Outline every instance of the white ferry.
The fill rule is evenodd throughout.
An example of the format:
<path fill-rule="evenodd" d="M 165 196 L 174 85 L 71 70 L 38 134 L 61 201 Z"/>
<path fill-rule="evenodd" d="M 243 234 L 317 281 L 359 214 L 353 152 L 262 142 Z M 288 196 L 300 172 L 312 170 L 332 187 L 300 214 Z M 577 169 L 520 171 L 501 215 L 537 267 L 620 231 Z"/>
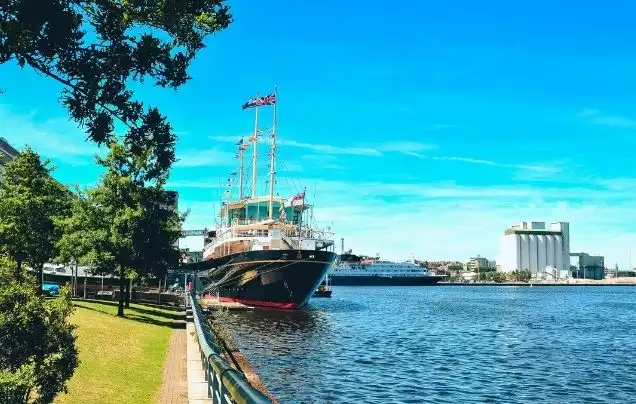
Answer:
<path fill-rule="evenodd" d="M 419 265 L 412 261 L 396 262 L 386 260 L 382 260 L 378 257 L 374 258 L 354 255 L 350 251 L 340 255 L 329 276 L 332 285 L 361 286 L 415 286 L 432 285 L 436 284 L 444 278 L 444 276 L 432 274 L 428 268 Z"/>

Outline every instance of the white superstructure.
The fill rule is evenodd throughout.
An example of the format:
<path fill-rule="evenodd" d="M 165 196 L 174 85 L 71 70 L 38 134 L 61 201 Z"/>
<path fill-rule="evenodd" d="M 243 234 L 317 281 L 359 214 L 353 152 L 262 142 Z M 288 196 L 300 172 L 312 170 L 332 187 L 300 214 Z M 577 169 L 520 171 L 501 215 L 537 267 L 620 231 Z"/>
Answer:
<path fill-rule="evenodd" d="M 497 262 L 501 272 L 512 272 L 516 270 L 530 271 L 538 278 L 558 278 L 562 279 L 568 277 L 570 266 L 569 259 L 570 251 L 569 222 L 553 222 L 546 228 L 546 222 L 522 222 L 522 223 L 510 226 L 505 232 L 501 239 L 499 256 Z"/>
<path fill-rule="evenodd" d="M 428 269 L 409 261 L 403 262 L 394 262 L 385 260 L 373 259 L 363 259 L 359 262 L 353 261 L 342 261 L 337 264 L 332 273 L 337 276 L 380 276 L 403 277 L 416 276 L 418 277 L 431 275 Z"/>

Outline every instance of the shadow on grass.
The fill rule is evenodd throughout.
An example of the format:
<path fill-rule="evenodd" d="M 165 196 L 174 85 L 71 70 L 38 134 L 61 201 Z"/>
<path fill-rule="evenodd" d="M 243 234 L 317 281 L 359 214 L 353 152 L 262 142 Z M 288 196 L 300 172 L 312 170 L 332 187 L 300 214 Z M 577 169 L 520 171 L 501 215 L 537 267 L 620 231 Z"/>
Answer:
<path fill-rule="evenodd" d="M 145 306 L 149 306 L 149 308 L 144 308 L 132 306 L 124 309 L 136 311 L 140 313 L 161 317 L 163 317 L 174 320 L 179 320 L 183 318 L 184 308 L 177 308 L 169 306 L 151 306 L 144 303 L 132 303 L 137 304 L 142 304 Z M 94 304 L 99 304 L 114 307 L 118 307 L 118 302 L 114 301 L 107 301 L 87 299 L 77 300 L 79 302 L 85 301 Z M 171 311 L 171 313 L 168 313 L 160 311 L 152 310 L 152 307 L 159 308 L 163 310 Z"/>
<path fill-rule="evenodd" d="M 157 311 L 132 307 L 125 309 L 123 318 L 124 318 L 134 321 L 165 327 L 176 329 L 182 329 L 186 328 L 185 321 L 185 314 L 179 315 L 180 314 L 165 313 Z M 75 304 L 75 307 L 86 309 L 116 317 L 118 315 L 81 304 Z M 117 307 L 117 303 L 109 302 L 97 302 L 100 303 L 104 303 L 104 305 Z M 166 318 L 166 320 L 157 319 L 145 316 L 143 314 Z M 142 314 L 133 313 L 136 311 Z M 90 301 L 90 303 L 94 303 L 94 301 Z"/>

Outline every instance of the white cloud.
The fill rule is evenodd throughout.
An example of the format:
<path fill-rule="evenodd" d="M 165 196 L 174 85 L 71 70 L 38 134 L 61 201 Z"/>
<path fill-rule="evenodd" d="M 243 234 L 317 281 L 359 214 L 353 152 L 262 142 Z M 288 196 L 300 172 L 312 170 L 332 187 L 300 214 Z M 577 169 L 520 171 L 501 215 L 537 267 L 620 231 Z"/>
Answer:
<path fill-rule="evenodd" d="M 405 153 L 416 157 L 425 159 L 429 159 L 441 161 L 453 161 L 472 164 L 492 166 L 493 167 L 508 168 L 532 171 L 547 174 L 555 174 L 559 171 L 559 167 L 554 164 L 529 164 L 507 163 L 496 162 L 496 161 L 485 159 L 478 159 L 469 157 L 453 156 L 437 156 L 425 155 L 414 152 Z"/>
<path fill-rule="evenodd" d="M 631 128 L 636 127 L 636 120 L 627 117 L 619 116 L 606 115 L 597 110 L 593 109 L 583 109 L 578 115 L 587 119 L 593 124 L 618 127 Z"/>
<path fill-rule="evenodd" d="M 365 145 L 358 145 L 342 146 L 330 144 L 326 144 L 302 142 L 291 139 L 283 138 L 278 138 L 278 144 L 283 147 L 299 148 L 323 154 L 338 155 L 382 156 L 382 152 L 395 152 L 408 154 L 409 153 L 432 149 L 437 146 L 419 142 L 407 141 L 398 141 L 382 143 L 373 146 Z M 241 138 L 241 136 L 210 136 L 209 139 L 219 142 L 228 143 L 237 143 Z"/>
<path fill-rule="evenodd" d="M 420 143 L 421 142 L 403 141 L 396 141 L 394 142 L 389 142 L 379 145 L 379 149 L 382 151 L 391 152 L 398 152 L 407 154 L 412 153 L 416 153 L 421 151 L 435 149 L 436 147 L 435 145 Z"/>
<path fill-rule="evenodd" d="M 565 188 L 523 185 L 511 186 L 462 186 L 451 182 L 431 184 L 325 181 L 318 181 L 314 214 L 322 226 L 333 225 L 336 240 L 345 237 L 345 246 L 361 253 L 372 254 L 379 253 L 390 259 L 407 259 L 411 253 L 422 259 L 454 259 L 465 260 L 476 253 L 496 260 L 500 237 L 507 226 L 524 220 L 541 221 L 569 221 L 571 230 L 571 251 L 604 255 L 608 266 L 618 262 L 622 268 L 628 265 L 630 246 L 636 246 L 636 219 L 631 219 L 636 197 L 636 179 L 625 178 L 621 179 L 598 179 L 593 182 Z M 215 203 L 182 201 L 181 206 L 192 208 L 193 215 L 189 219 L 189 229 L 208 225 L 214 220 Z M 313 197 L 314 180 L 306 179 L 300 183 L 309 184 L 308 195 Z"/>
<path fill-rule="evenodd" d="M 176 156 L 178 160 L 174 166 L 177 167 L 187 167 L 210 166 L 226 166 L 234 164 L 234 154 L 229 152 L 216 149 L 206 149 L 200 150 L 194 149 L 190 149 L 181 152 L 177 152 Z"/>
<path fill-rule="evenodd" d="M 530 171 L 544 176 L 556 174 L 561 169 L 555 164 L 545 164 L 503 163 L 492 160 L 458 156 L 438 156 L 422 154 L 426 151 L 436 149 L 436 145 L 412 141 L 395 141 L 382 143 L 372 146 L 353 146 L 347 147 L 324 144 L 300 142 L 290 139 L 280 138 L 278 144 L 283 147 L 299 148 L 313 151 L 315 154 L 306 155 L 302 158 L 318 160 L 320 155 L 328 156 L 343 155 L 356 155 L 378 157 L 388 153 L 398 153 L 422 159 L 428 159 L 442 161 L 452 161 L 496 167 Z M 236 143 L 240 137 L 236 136 L 210 136 L 209 138 L 216 141 Z M 327 169 L 343 169 L 342 165 L 333 163 L 329 164 L 323 163 L 321 167 Z M 451 127 L 451 125 L 436 125 L 442 128 Z"/>
<path fill-rule="evenodd" d="M 8 140 L 10 144 L 19 149 L 28 146 L 45 157 L 63 159 L 66 164 L 77 165 L 91 163 L 94 155 L 100 151 L 96 144 L 86 140 L 86 134 L 67 118 L 51 119 L 40 121 L 38 119 L 39 114 L 35 111 L 25 114 L 18 113 L 5 106 L 0 105 L 0 135 Z"/>
<path fill-rule="evenodd" d="M 215 180 L 169 180 L 166 186 L 171 189 L 180 188 L 198 188 L 202 189 L 207 188 L 219 188 L 223 186 L 219 183 L 220 178 Z"/>
<path fill-rule="evenodd" d="M 306 143 L 287 139 L 280 139 L 279 145 L 289 147 L 295 147 L 314 151 L 322 153 L 334 154 L 351 155 L 376 156 L 380 156 L 381 152 L 377 148 L 369 147 L 344 147 L 325 144 Z"/>

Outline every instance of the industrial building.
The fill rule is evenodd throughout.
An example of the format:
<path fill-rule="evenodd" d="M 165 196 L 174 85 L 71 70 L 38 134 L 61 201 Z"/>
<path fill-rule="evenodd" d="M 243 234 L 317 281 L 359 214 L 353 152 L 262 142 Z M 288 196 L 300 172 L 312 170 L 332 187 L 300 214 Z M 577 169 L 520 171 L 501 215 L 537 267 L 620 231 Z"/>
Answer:
<path fill-rule="evenodd" d="M 577 261 L 575 265 L 571 265 L 571 274 L 573 278 L 592 279 L 599 280 L 605 278 L 605 271 L 604 256 L 591 256 L 586 253 L 570 253 L 570 257 L 577 257 Z"/>
<path fill-rule="evenodd" d="M 522 222 L 506 229 L 501 239 L 499 256 L 497 260 L 499 270 L 506 272 L 512 272 L 516 270 L 531 271 L 535 279 L 565 279 L 569 277 L 570 267 L 570 247 L 569 222 L 552 222 L 547 228 L 545 222 Z"/>

